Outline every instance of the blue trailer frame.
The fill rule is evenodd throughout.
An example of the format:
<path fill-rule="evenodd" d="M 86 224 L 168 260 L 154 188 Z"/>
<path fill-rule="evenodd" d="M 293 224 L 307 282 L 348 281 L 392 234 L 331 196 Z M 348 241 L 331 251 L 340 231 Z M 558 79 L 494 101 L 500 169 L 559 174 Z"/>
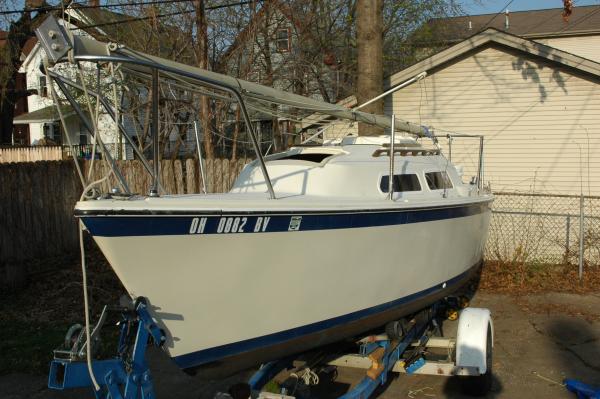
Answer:
<path fill-rule="evenodd" d="M 92 370 L 100 389 L 96 390 L 89 372 L 88 366 L 77 343 L 71 351 L 55 351 L 55 358 L 51 363 L 48 386 L 53 389 L 63 390 L 72 388 L 91 387 L 97 399 L 155 399 L 155 394 L 151 374 L 145 355 L 149 342 L 160 348 L 165 342 L 165 334 L 155 323 L 148 311 L 147 302 L 144 298 L 137 298 L 132 310 L 120 309 L 122 317 L 116 358 L 101 360 L 92 360 Z M 371 396 L 378 387 L 386 384 L 391 371 L 401 361 L 403 373 L 427 373 L 424 366 L 428 364 L 423 355 L 430 337 L 440 328 L 438 321 L 448 306 L 448 301 L 441 301 L 413 316 L 413 318 L 401 327 L 402 333 L 396 335 L 371 337 L 360 341 L 359 356 L 372 360 L 364 378 L 351 390 L 339 399 L 365 399 Z M 247 381 L 254 398 L 260 394 L 264 386 L 283 370 L 291 368 L 296 355 L 265 364 Z M 459 367 L 465 375 L 475 376 L 479 375 L 476 367 Z M 488 319 L 483 319 L 485 325 L 479 326 L 487 330 Z M 57 357 L 57 354 L 68 355 L 66 359 Z"/>
<path fill-rule="evenodd" d="M 165 341 L 165 336 L 148 313 L 146 301 L 142 298 L 137 300 L 133 311 L 123 310 L 122 314 L 123 319 L 120 325 L 120 331 L 117 355 L 114 359 L 92 360 L 92 370 L 101 388 L 95 391 L 86 360 L 55 359 L 51 362 L 48 383 L 49 388 L 61 390 L 73 388 L 93 387 L 96 399 L 135 399 L 139 398 L 148 399 L 155 399 L 151 375 L 145 356 L 146 348 L 150 341 L 159 348 Z M 133 339 L 133 347 L 127 344 Z"/>

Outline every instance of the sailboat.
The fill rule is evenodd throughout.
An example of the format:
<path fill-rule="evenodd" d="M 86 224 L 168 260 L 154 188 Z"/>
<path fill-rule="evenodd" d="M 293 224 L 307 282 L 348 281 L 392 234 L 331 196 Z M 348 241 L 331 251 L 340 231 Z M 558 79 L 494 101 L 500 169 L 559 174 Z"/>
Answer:
<path fill-rule="evenodd" d="M 132 298 L 146 297 L 151 316 L 167 336 L 162 348 L 181 369 L 230 372 L 355 336 L 424 309 L 463 286 L 481 266 L 491 213 L 492 194 L 483 186 L 481 166 L 475 179 L 465 183 L 459 169 L 443 155 L 438 145 L 427 146 L 422 142 L 431 135 L 427 128 L 381 115 L 373 115 L 270 88 L 133 51 L 124 46 L 99 42 L 88 37 L 69 37 L 50 17 L 37 32 L 52 64 L 68 61 L 118 63 L 122 71 L 148 77 L 156 94 L 159 79 L 177 79 L 178 84 L 217 90 L 239 104 L 256 150 L 256 160 L 245 166 L 228 193 L 171 195 L 161 193 L 157 161 L 158 135 L 154 130 L 155 157 L 153 165 L 145 164 L 154 177 L 153 190 L 147 195 L 105 195 L 76 202 L 75 213 L 99 247 Z M 266 156 L 261 153 L 246 107 L 258 107 L 265 102 L 317 112 L 330 117 L 372 124 L 388 130 L 389 134 L 372 137 L 351 137 L 317 146 L 295 146 L 286 151 Z M 87 116 L 70 100 L 66 88 L 79 85 L 55 71 L 48 72 L 83 120 Z M 154 101 L 153 116 L 157 122 L 158 101 Z"/>

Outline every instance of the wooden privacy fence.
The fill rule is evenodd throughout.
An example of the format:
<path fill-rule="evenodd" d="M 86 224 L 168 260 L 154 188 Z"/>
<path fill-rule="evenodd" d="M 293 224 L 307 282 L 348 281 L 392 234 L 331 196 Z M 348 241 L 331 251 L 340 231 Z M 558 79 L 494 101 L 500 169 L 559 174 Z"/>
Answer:
<path fill-rule="evenodd" d="M 29 259 L 57 255 L 76 250 L 78 246 L 77 224 L 73 214 L 73 208 L 83 189 L 76 171 L 73 160 L 0 164 L 0 284 L 3 277 L 2 267 L 8 263 L 13 264 Z M 200 192 L 203 187 L 197 160 L 190 160 L 161 161 L 161 181 L 167 193 L 183 194 Z M 234 161 L 223 159 L 206 160 L 207 192 L 224 192 L 229 190 L 238 173 L 249 160 L 245 159 Z M 119 165 L 133 193 L 147 194 L 152 180 L 139 161 L 119 161 Z M 91 180 L 98 180 L 110 173 L 106 162 L 95 160 L 93 167 L 91 161 L 83 161 L 81 165 L 86 175 L 92 166 Z M 108 191 L 117 185 L 113 175 L 102 184 L 103 193 Z"/>
<path fill-rule="evenodd" d="M 203 184 L 198 161 L 193 159 L 185 160 L 161 160 L 161 183 L 168 194 L 188 194 L 202 192 Z M 214 193 L 229 191 L 235 179 L 241 170 L 252 159 L 240 159 L 233 161 L 226 159 L 212 159 L 204 161 L 204 167 L 207 183 L 206 181 L 207 192 Z M 145 170 L 140 161 L 117 161 L 117 164 L 129 186 L 131 192 L 146 195 L 151 187 L 152 181 L 150 176 Z M 110 174 L 110 166 L 105 162 L 95 161 L 92 167 L 90 161 L 85 161 L 83 169 L 88 176 L 90 165 L 93 169 L 91 181 L 99 180 L 108 175 L 108 179 L 101 184 L 102 192 L 109 192 L 111 188 L 118 187 L 117 181 L 114 175 Z"/>
<path fill-rule="evenodd" d="M 0 163 L 23 162 L 30 162 L 54 160 L 63 160 L 63 150 L 61 146 L 38 146 L 36 147 L 0 147 Z"/>
<path fill-rule="evenodd" d="M 72 162 L 60 161 L 46 161 L 42 162 L 32 162 L 0 164 L 0 266 L 6 262 L 12 263 L 28 259 L 56 255 L 72 250 L 77 247 L 78 240 L 75 220 L 73 216 L 73 206 L 78 198 L 81 187 Z"/>

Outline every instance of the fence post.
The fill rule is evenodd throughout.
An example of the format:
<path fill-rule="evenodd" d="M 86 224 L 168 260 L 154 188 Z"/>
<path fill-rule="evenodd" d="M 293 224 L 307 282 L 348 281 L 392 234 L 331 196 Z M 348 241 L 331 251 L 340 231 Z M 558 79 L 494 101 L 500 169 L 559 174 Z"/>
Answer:
<path fill-rule="evenodd" d="M 580 234 L 579 241 L 579 280 L 582 281 L 583 273 L 584 251 L 584 236 L 583 238 L 584 232 L 584 200 L 583 193 L 581 193 L 580 198 L 580 223 L 579 236 Z"/>
<path fill-rule="evenodd" d="M 570 232 L 571 220 L 571 216 L 569 213 L 566 217 L 566 232 L 565 253 L 565 263 L 568 263 L 570 252 Z"/>

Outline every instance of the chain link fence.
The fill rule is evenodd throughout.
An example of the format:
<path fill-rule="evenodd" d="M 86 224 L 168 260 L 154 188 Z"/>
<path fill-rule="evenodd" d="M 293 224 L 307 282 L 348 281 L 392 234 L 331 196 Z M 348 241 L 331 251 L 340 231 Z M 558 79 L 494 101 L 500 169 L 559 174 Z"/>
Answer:
<path fill-rule="evenodd" d="M 486 250 L 486 258 L 503 262 L 516 262 L 550 264 L 578 264 L 582 253 L 584 266 L 595 267 L 600 266 L 600 197 L 582 196 L 512 193 L 500 192 L 495 194 L 495 199 Z"/>
<path fill-rule="evenodd" d="M 581 257 L 584 267 L 600 267 L 600 197 L 594 196 L 566 195 L 529 192 L 494 192 L 495 198 L 489 234 L 486 247 L 485 259 L 503 262 L 519 262 L 531 264 L 567 264 L 578 265 Z M 456 165 L 465 182 L 474 178 L 478 173 L 480 143 L 477 137 L 468 137 L 449 133 L 444 137 L 447 132 L 438 132 L 442 151 Z M 484 172 L 483 180 L 485 185 L 485 155 L 483 166 Z"/>

